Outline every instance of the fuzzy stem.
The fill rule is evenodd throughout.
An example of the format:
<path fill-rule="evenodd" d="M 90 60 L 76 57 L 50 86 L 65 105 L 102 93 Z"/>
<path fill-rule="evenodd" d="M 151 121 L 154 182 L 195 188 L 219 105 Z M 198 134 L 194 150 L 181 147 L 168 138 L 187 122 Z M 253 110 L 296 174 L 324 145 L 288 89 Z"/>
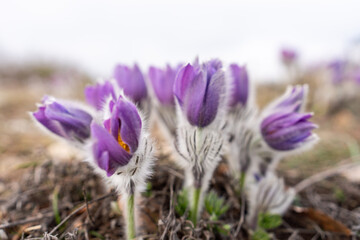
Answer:
<path fill-rule="evenodd" d="M 201 192 L 201 188 L 199 188 L 193 187 L 192 201 L 191 212 L 191 220 L 195 226 L 196 226 L 198 218 L 199 206 Z"/>
<path fill-rule="evenodd" d="M 244 188 L 246 178 L 246 174 L 245 172 L 241 172 L 240 179 L 239 178 L 240 188 L 240 193 L 242 193 Z"/>
<path fill-rule="evenodd" d="M 126 228 L 127 239 L 130 240 L 135 238 L 136 237 L 135 218 L 134 196 L 134 194 L 130 194 L 126 196 L 126 212 L 127 210 L 126 219 Z"/>

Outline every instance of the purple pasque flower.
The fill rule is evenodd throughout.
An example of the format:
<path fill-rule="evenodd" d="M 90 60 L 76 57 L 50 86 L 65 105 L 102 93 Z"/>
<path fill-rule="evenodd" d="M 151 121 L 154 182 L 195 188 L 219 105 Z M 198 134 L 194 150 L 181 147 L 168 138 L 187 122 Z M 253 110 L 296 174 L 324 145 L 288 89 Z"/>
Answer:
<path fill-rule="evenodd" d="M 313 140 L 316 138 L 312 131 L 314 129 L 318 126 L 308 120 L 313 116 L 309 113 L 301 113 L 289 111 L 279 111 L 271 114 L 262 121 L 261 126 L 261 133 L 266 143 L 272 148 L 279 151 L 287 151 L 291 150 L 296 149 Z"/>
<path fill-rule="evenodd" d="M 346 77 L 346 68 L 348 63 L 344 60 L 333 60 L 328 66 L 328 67 L 331 71 L 332 76 L 331 77 L 332 83 L 334 84 L 338 84 L 344 81 Z"/>
<path fill-rule="evenodd" d="M 221 70 L 222 64 L 219 60 L 212 60 L 199 66 L 195 67 L 189 64 L 180 69 L 176 77 L 173 90 L 180 106 L 187 119 L 192 126 L 205 127 L 212 123 L 217 114 L 221 98 L 221 94 L 223 93 L 225 82 L 224 72 Z"/>
<path fill-rule="evenodd" d="M 231 83 L 230 88 L 231 94 L 230 92 L 229 106 L 234 108 L 237 104 L 241 104 L 243 106 L 247 105 L 248 100 L 249 92 L 249 83 L 248 74 L 245 66 L 240 66 L 236 64 L 232 64 L 230 65 L 230 69 Z"/>
<path fill-rule="evenodd" d="M 144 78 L 142 73 L 140 69 L 137 64 L 134 64 L 133 68 L 131 68 L 125 65 L 120 64 L 116 66 L 114 71 L 114 75 L 113 75 L 117 82 L 120 88 L 123 89 L 125 95 L 130 98 L 130 99 L 136 103 L 138 103 L 143 100 L 147 98 L 147 90 Z"/>
<path fill-rule="evenodd" d="M 281 59 L 283 63 L 289 65 L 287 64 L 291 64 L 295 62 L 298 56 L 297 52 L 293 49 L 289 48 L 283 48 L 281 51 Z"/>
<path fill-rule="evenodd" d="M 353 80 L 356 84 L 360 85 L 360 68 L 356 69 L 355 69 L 352 75 L 353 76 Z"/>
<path fill-rule="evenodd" d="M 104 121 L 102 127 L 94 122 L 91 126 L 91 133 L 95 141 L 93 148 L 94 157 L 99 167 L 107 172 L 107 176 L 111 176 L 116 172 L 117 168 L 127 165 L 138 148 L 142 126 L 142 120 L 135 105 L 121 96 L 116 100 L 118 101 L 111 100 L 108 106 L 111 114 L 109 118 Z"/>
<path fill-rule="evenodd" d="M 170 65 L 166 65 L 166 69 L 157 68 L 152 66 L 149 68 L 149 72 L 148 75 L 156 96 L 161 104 L 168 105 L 174 105 L 174 98 L 173 87 L 175 79 L 177 73 L 180 68 L 180 65 L 173 69 Z"/>
<path fill-rule="evenodd" d="M 90 137 L 90 124 L 92 120 L 92 116 L 87 112 L 81 109 L 70 103 L 58 101 L 51 97 L 45 96 L 42 100 L 42 104 L 39 106 L 37 111 L 32 113 L 33 117 L 37 121 L 51 132 L 68 140 L 73 141 L 83 142 Z"/>
<path fill-rule="evenodd" d="M 274 109 L 283 109 L 281 110 L 288 109 L 292 109 L 291 111 L 299 112 L 305 107 L 308 90 L 308 85 L 298 85 L 294 86 L 289 86 L 286 92 L 285 93 L 278 101 L 275 105 Z"/>
<path fill-rule="evenodd" d="M 97 110 L 101 110 L 103 107 L 107 98 L 110 96 L 110 97 L 115 98 L 115 94 L 114 89 L 112 85 L 109 81 L 105 81 L 104 83 L 95 83 L 97 84 L 91 86 L 87 86 L 84 91 L 86 100 L 87 103 L 93 106 Z"/>

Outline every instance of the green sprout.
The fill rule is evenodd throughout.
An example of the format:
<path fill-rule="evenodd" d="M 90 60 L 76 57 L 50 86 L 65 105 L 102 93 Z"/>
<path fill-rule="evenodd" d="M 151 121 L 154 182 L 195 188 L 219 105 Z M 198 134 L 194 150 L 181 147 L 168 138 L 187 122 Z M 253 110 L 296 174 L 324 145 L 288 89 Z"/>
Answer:
<path fill-rule="evenodd" d="M 271 235 L 266 231 L 272 229 L 279 227 L 282 223 L 282 218 L 280 215 L 276 214 L 264 213 L 260 213 L 258 216 L 258 223 L 256 231 L 253 233 L 251 239 L 254 240 L 269 240 L 271 239 Z"/>
<path fill-rule="evenodd" d="M 189 204 L 188 195 L 188 190 L 185 188 L 178 193 L 177 198 L 177 204 L 175 205 L 175 209 L 176 213 L 180 216 L 183 216 L 188 208 Z"/>
<path fill-rule="evenodd" d="M 206 195 L 205 200 L 205 207 L 206 211 L 210 214 L 210 219 L 211 221 L 215 221 L 219 219 L 221 215 L 225 214 L 228 210 L 229 209 L 229 205 L 225 203 L 225 199 L 221 197 L 220 197 L 213 191 L 211 191 Z"/>

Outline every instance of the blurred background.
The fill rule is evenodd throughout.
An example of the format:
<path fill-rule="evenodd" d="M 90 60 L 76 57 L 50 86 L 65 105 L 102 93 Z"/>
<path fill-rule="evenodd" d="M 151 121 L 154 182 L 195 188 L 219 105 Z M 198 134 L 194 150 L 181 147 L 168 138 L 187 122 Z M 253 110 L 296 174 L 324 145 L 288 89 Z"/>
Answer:
<path fill-rule="evenodd" d="M 24 1 L 2 1 L 0 11 L 0 59 L 2 63 L 13 62 L 45 61 L 60 62 L 81 68 L 94 77 L 104 77 L 109 75 L 116 62 L 129 63 L 137 62 L 145 69 L 151 64 L 157 65 L 190 61 L 197 55 L 204 59 L 219 57 L 226 63 L 235 62 L 247 64 L 253 79 L 278 81 L 283 71 L 278 60 L 279 49 L 283 47 L 294 48 L 301 53 L 301 62 L 306 63 L 348 56 L 360 42 L 360 16 L 358 12 L 360 2 L 355 0 L 336 1 L 314 0 L 301 0 L 288 1 L 282 0 L 262 1 L 258 0 L 228 1 L 159 1 L 106 1 L 80 0 L 48 1 L 44 0 Z"/>

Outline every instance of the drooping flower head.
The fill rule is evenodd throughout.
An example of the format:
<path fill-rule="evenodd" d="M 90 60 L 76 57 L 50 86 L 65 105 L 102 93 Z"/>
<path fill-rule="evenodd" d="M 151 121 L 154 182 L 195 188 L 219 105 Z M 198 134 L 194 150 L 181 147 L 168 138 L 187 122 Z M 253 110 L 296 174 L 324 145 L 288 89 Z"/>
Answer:
<path fill-rule="evenodd" d="M 281 51 L 281 59 L 284 64 L 287 65 L 293 64 L 297 59 L 298 55 L 296 51 L 293 49 L 287 48 L 283 48 Z"/>
<path fill-rule="evenodd" d="M 156 96 L 160 103 L 164 105 L 174 105 L 174 98 L 173 87 L 175 79 L 177 73 L 180 68 L 180 66 L 173 68 L 169 65 L 168 66 L 167 64 L 166 69 L 163 69 L 155 67 L 150 67 L 148 75 Z"/>
<path fill-rule="evenodd" d="M 130 98 L 130 99 L 136 103 L 138 103 L 143 100 L 147 98 L 147 90 L 144 78 L 142 73 L 140 69 L 136 64 L 131 68 L 125 65 L 118 64 L 115 68 L 114 73 L 114 77 L 118 83 L 119 87 L 123 89 L 125 95 Z"/>
<path fill-rule="evenodd" d="M 248 101 L 249 91 L 249 83 L 248 74 L 245 66 L 240 66 L 236 64 L 231 64 L 230 67 L 230 74 L 231 80 L 229 106 L 234 107 L 238 104 L 242 104 L 240 105 L 245 106 L 246 105 Z"/>
<path fill-rule="evenodd" d="M 109 104 L 110 117 L 103 122 L 103 126 L 98 125 L 96 122 L 91 125 L 91 131 L 92 135 L 95 140 L 95 143 L 93 147 L 94 156 L 97 163 L 100 168 L 106 171 L 108 177 L 109 176 L 113 175 L 119 167 L 127 165 L 138 148 L 142 126 L 142 121 L 135 105 L 129 101 L 120 96 L 117 100 L 111 100 Z"/>
<path fill-rule="evenodd" d="M 97 110 L 101 110 L 105 103 L 107 98 L 110 96 L 110 97 L 115 98 L 115 92 L 112 85 L 109 81 L 107 81 L 103 83 L 95 83 L 97 84 L 91 86 L 87 86 L 84 91 L 86 100 L 88 104 L 92 105 Z"/>
<path fill-rule="evenodd" d="M 67 102 L 58 101 L 52 97 L 45 96 L 42 101 L 42 104 L 38 108 L 37 112 L 33 112 L 32 114 L 35 120 L 38 122 L 48 130 L 57 135 L 67 140 L 79 142 L 83 142 L 90 137 L 90 124 L 92 120 L 92 116 L 87 112 L 74 104 Z"/>
<path fill-rule="evenodd" d="M 177 100 L 184 114 L 191 125 L 201 127 L 205 127 L 213 122 L 217 114 L 222 94 L 224 90 L 225 80 L 223 71 L 221 70 L 222 64 L 219 60 L 212 60 L 199 66 L 193 66 L 189 64 L 180 69 L 180 70 L 176 77 L 173 90 Z"/>
<path fill-rule="evenodd" d="M 289 111 L 285 112 L 284 111 L 280 111 L 270 115 L 263 120 L 261 124 L 261 133 L 266 143 L 272 148 L 279 151 L 287 151 L 296 149 L 304 146 L 317 140 L 317 136 L 311 132 L 318 126 L 308 120 L 313 116 L 309 113 L 301 113 Z"/>

